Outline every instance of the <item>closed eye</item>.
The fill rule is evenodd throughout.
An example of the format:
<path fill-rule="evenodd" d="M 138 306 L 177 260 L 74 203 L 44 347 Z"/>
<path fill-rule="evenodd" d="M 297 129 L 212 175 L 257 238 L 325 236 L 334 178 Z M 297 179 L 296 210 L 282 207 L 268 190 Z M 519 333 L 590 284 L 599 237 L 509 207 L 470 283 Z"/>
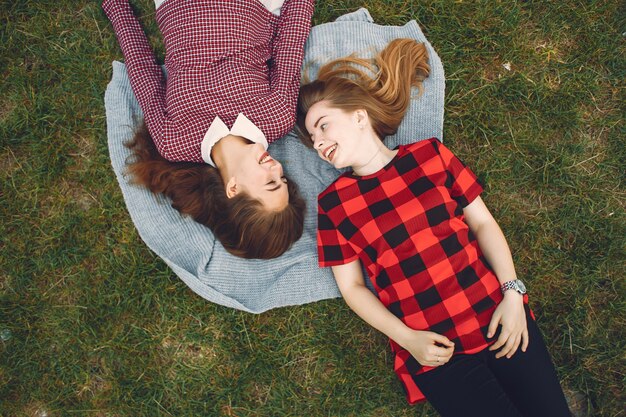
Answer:
<path fill-rule="evenodd" d="M 266 186 L 270 186 L 272 188 L 268 188 L 268 191 L 275 191 L 282 187 L 282 185 L 287 183 L 287 178 L 283 176 L 282 178 L 281 176 L 281 183 L 276 182 L 278 181 L 272 180 L 265 184 Z"/>

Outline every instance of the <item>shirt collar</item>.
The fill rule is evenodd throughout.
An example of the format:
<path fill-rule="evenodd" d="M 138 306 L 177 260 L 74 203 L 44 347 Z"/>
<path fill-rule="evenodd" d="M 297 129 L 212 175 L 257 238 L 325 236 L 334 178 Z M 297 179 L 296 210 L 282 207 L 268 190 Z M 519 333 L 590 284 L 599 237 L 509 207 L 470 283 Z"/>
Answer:
<path fill-rule="evenodd" d="M 201 151 L 203 160 L 207 163 L 215 167 L 217 167 L 211 157 L 211 151 L 214 145 L 221 139 L 228 135 L 240 136 L 255 143 L 262 144 L 266 150 L 268 147 L 267 139 L 261 130 L 242 113 L 239 113 L 231 129 L 229 129 L 219 116 L 216 116 L 206 133 L 201 144 Z"/>

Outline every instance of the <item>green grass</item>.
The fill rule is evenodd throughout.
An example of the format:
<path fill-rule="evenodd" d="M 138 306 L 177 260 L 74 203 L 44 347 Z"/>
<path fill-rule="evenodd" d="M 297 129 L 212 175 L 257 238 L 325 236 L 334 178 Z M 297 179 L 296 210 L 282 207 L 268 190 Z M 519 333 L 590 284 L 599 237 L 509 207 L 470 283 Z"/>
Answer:
<path fill-rule="evenodd" d="M 429 406 L 408 407 L 392 369 L 386 338 L 365 326 L 339 299 L 252 315 L 213 305 L 196 296 L 141 242 L 126 211 L 107 156 L 103 94 L 111 74 L 110 61 L 122 58 L 111 28 L 97 2 L 0 0 L 0 318 L 0 416 L 435 416 Z M 416 18 L 443 60 L 447 75 L 445 141 L 488 183 L 484 198 L 508 237 L 520 276 L 529 284 L 533 306 L 565 388 L 586 393 L 595 416 L 624 416 L 625 330 L 625 148 L 624 104 L 626 8 L 618 1 L 506 2 L 494 1 L 411 0 L 319 1 L 314 20 L 318 25 L 365 4 L 379 24 L 400 24 Z M 134 3 L 161 55 L 162 49 L 149 0 Z"/>

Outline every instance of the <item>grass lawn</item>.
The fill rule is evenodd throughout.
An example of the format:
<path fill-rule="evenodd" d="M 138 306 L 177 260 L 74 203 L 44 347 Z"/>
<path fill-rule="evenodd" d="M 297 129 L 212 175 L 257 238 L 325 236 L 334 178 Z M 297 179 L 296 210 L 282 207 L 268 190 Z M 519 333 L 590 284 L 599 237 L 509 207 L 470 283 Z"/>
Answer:
<path fill-rule="evenodd" d="M 107 157 L 103 94 L 111 73 L 111 60 L 123 58 L 110 25 L 96 1 L 44 0 L 0 0 L 0 416 L 436 416 L 428 405 L 408 406 L 393 371 L 385 337 L 369 328 L 338 299 L 252 315 L 210 304 L 193 293 L 141 242 L 128 215 Z M 320 24 L 365 4 L 379 24 L 401 24 L 416 18 L 443 61 L 447 76 L 445 142 L 488 184 L 483 197 L 509 239 L 520 277 L 527 282 L 533 306 L 565 389 L 585 393 L 594 416 L 625 416 L 625 188 L 625 97 L 626 8 L 621 1 L 589 1 L 319 0 L 313 23 Z M 163 52 L 150 0 L 133 1 L 158 51 Z"/>

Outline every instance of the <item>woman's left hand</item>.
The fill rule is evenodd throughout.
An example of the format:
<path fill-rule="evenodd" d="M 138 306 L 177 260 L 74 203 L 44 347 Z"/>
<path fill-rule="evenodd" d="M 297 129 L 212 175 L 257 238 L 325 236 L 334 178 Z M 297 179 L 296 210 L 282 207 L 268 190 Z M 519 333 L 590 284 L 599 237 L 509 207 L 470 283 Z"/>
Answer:
<path fill-rule="evenodd" d="M 528 332 L 523 300 L 523 296 L 512 290 L 504 292 L 504 297 L 494 312 L 488 328 L 488 338 L 491 338 L 496 332 L 498 325 L 501 325 L 501 331 L 497 341 L 488 349 L 492 352 L 501 349 L 496 355 L 496 358 L 506 357 L 511 358 L 521 344 L 521 350 L 525 352 L 529 342 Z"/>

